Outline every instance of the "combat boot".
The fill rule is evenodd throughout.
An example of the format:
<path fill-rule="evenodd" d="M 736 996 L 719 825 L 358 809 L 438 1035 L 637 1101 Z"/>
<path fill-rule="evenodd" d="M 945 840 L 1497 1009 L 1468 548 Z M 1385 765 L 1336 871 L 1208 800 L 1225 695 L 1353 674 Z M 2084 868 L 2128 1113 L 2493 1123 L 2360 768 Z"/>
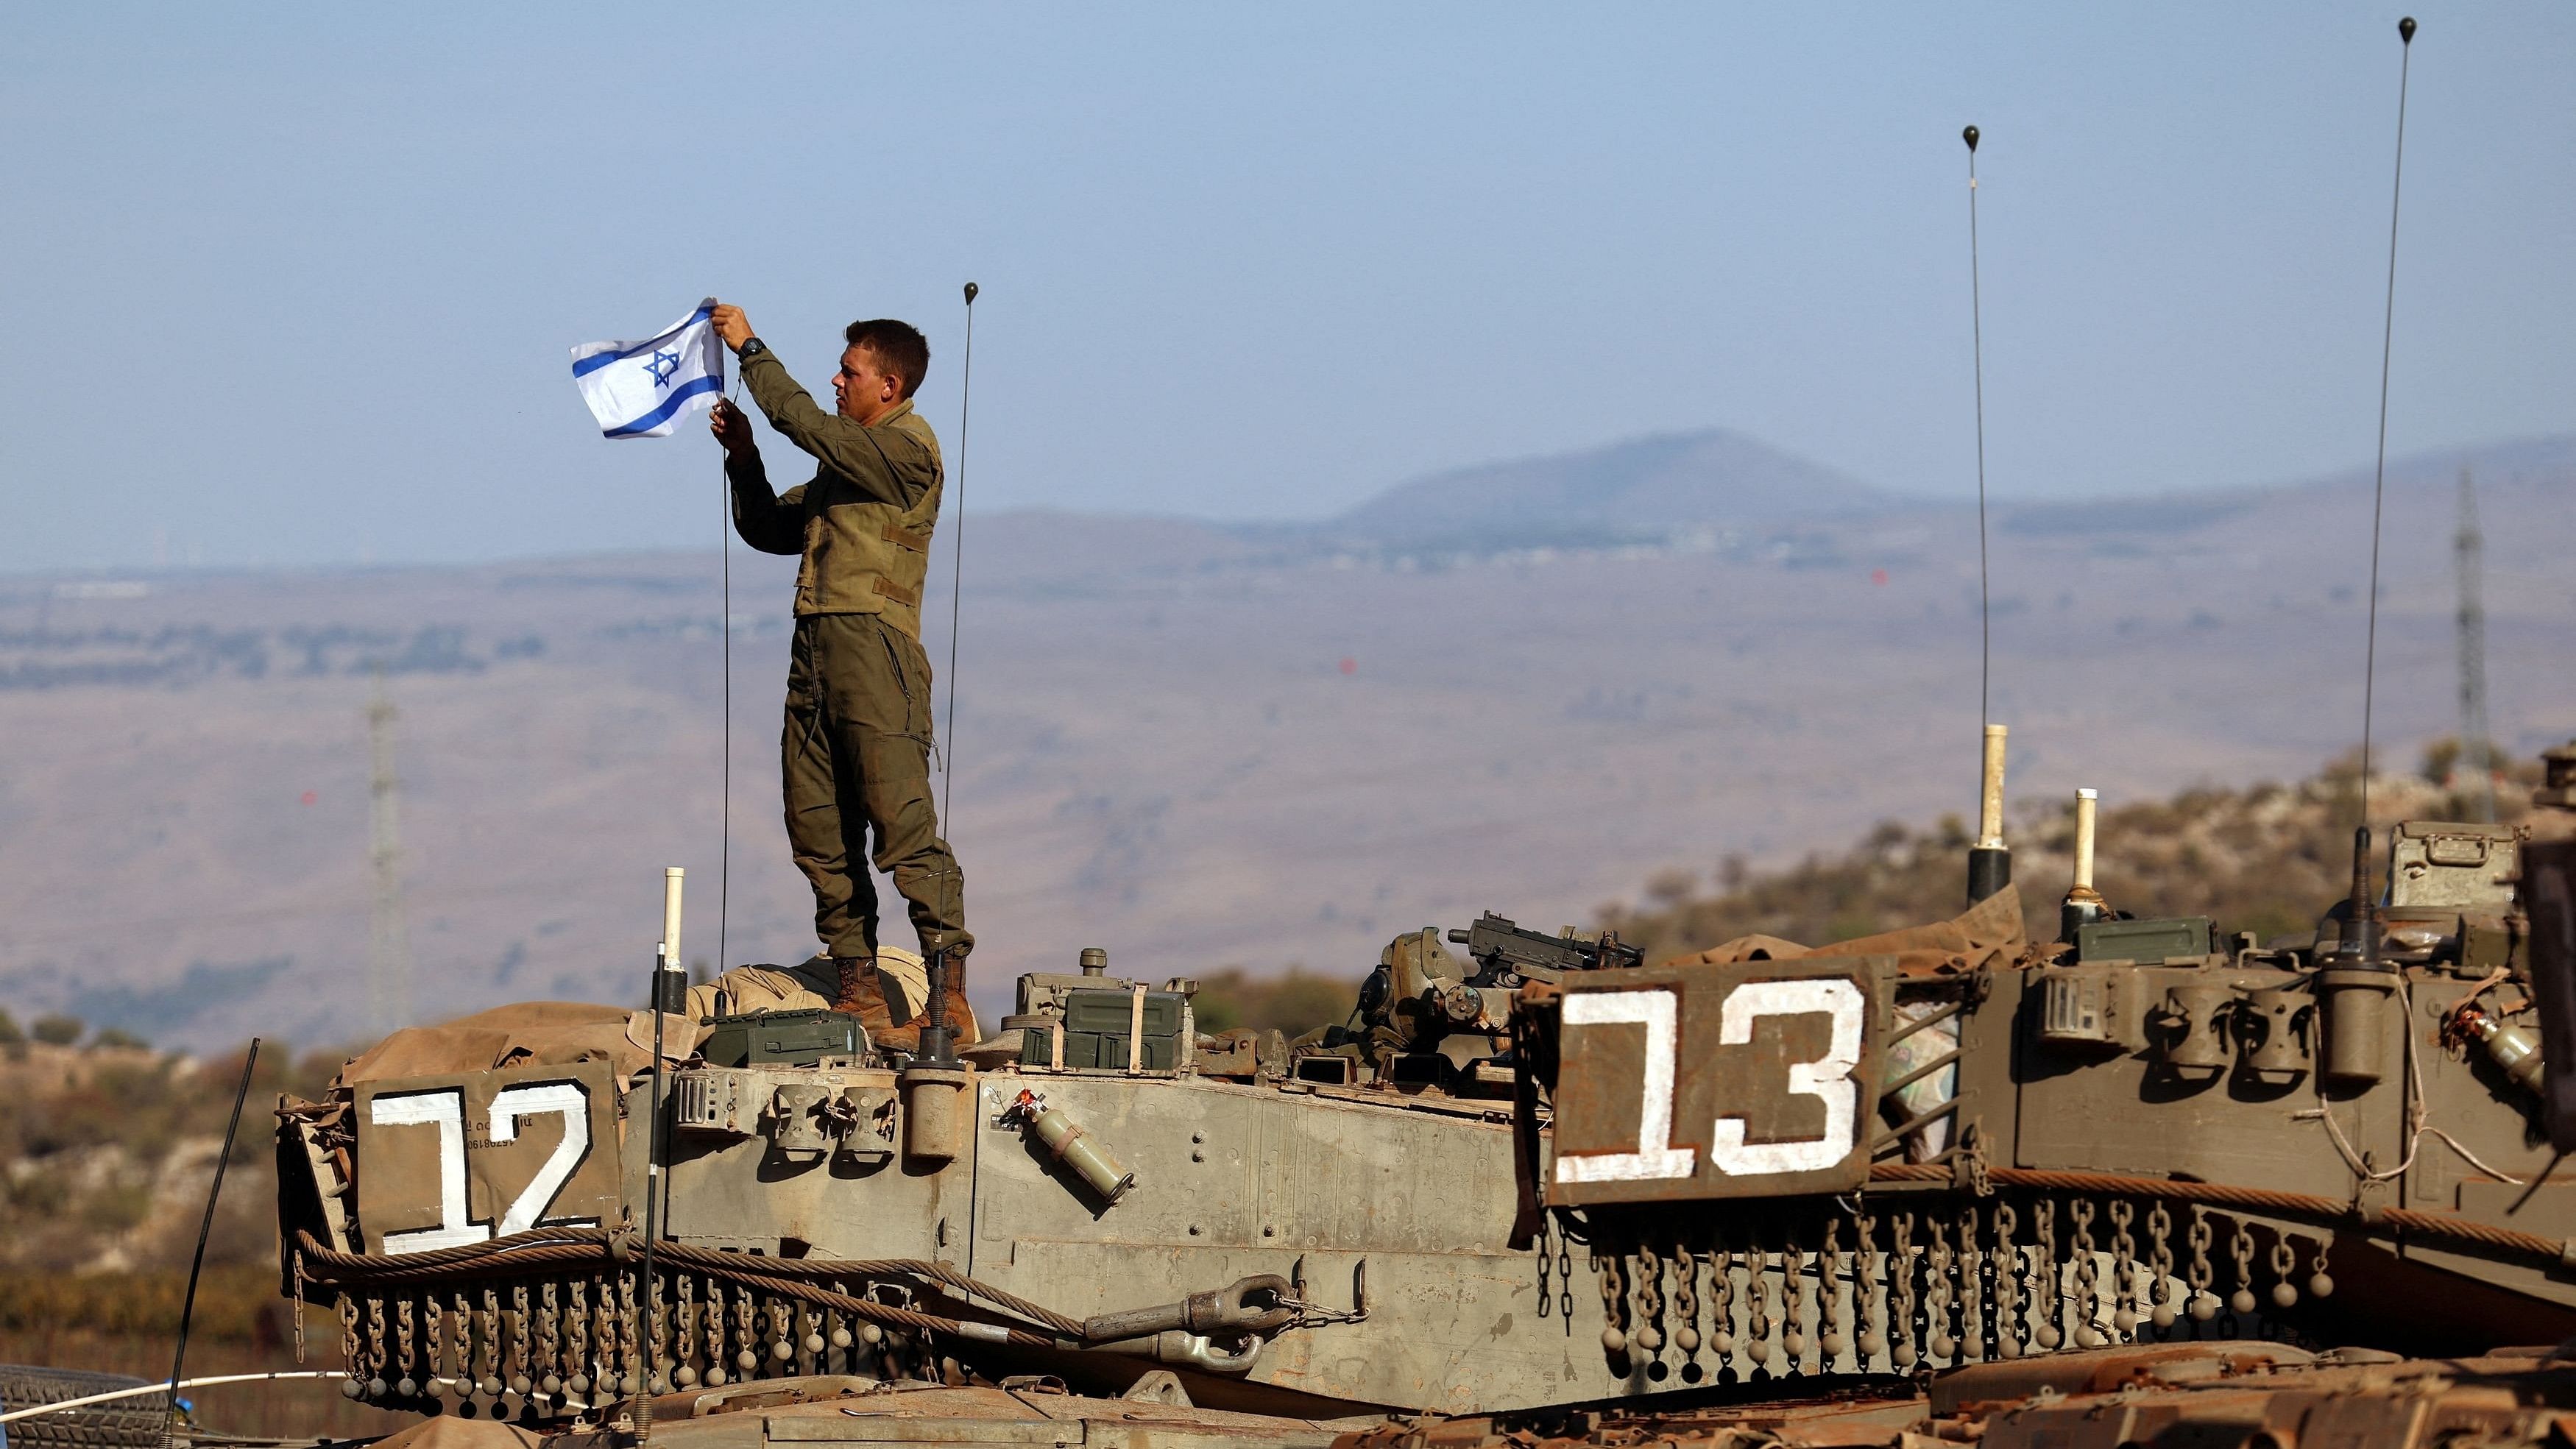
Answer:
<path fill-rule="evenodd" d="M 947 953 L 943 975 L 944 987 L 940 994 L 944 1001 L 945 1022 L 952 1047 L 969 1045 L 982 1038 L 963 990 L 965 956 L 972 946 L 972 937 L 962 932 L 942 933 L 942 939 L 924 938 L 925 954 L 944 948 Z M 925 1001 L 922 1010 L 900 1029 L 912 1032 L 917 1042 L 919 1031 L 930 1024 L 929 1002 Z"/>
<path fill-rule="evenodd" d="M 856 1015 L 873 1044 L 892 1045 L 886 1038 L 899 1031 L 888 1006 L 873 957 L 835 957 L 833 961 L 838 974 L 838 993 L 832 1009 Z M 912 1050 L 911 1044 L 897 1049 Z"/>
<path fill-rule="evenodd" d="M 945 985 L 945 1021 L 952 1046 L 961 1047 L 973 1044 L 981 1039 L 980 1030 L 963 993 L 962 979 L 963 971 L 962 964 L 952 961 L 948 969 Z M 926 1009 L 911 1025 L 926 1027 L 930 1018 Z"/>

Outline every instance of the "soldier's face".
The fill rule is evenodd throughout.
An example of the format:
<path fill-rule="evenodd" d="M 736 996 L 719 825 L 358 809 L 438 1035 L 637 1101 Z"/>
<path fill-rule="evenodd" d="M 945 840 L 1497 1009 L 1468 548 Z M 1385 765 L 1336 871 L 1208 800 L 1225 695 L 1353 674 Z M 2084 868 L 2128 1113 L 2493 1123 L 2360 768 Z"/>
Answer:
<path fill-rule="evenodd" d="M 901 378 L 884 370 L 877 356 L 869 349 L 853 346 L 844 351 L 839 370 L 832 379 L 839 415 L 864 422 L 872 421 L 902 398 Z"/>

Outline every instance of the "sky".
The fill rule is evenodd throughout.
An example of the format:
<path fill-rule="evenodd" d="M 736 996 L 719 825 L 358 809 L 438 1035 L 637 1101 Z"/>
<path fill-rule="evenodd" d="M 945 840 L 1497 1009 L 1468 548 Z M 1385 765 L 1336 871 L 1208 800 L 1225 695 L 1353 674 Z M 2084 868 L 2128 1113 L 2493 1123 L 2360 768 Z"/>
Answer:
<path fill-rule="evenodd" d="M 650 334 L 711 293 L 736 304 L 818 397 L 853 317 L 899 315 L 929 332 L 935 356 L 921 396 L 969 509 L 1037 507 L 1256 519 L 1318 519 L 1426 470 L 1721 425 L 1907 493 L 1967 498 L 1976 485 L 1964 124 L 1978 124 L 1988 478 L 1998 497 L 2073 498 L 2284 480 L 2368 462 L 2375 442 L 2400 54 L 2393 10 L 2314 5 L 1621 6 L 1429 3 L 1403 6 L 62 6 L 17 9 L 0 60 L 0 276 L 21 333 L 0 362 L 16 423 L 0 432 L 0 572 L 418 562 L 712 545 L 720 526 L 717 452 L 696 425 L 667 440 L 603 441 L 569 381 L 570 346 Z M 2576 5 L 2424 3 L 2413 51 L 2388 438 L 2400 454 L 2576 427 Z M 959 436 L 963 282 L 977 281 L 971 437 Z"/>

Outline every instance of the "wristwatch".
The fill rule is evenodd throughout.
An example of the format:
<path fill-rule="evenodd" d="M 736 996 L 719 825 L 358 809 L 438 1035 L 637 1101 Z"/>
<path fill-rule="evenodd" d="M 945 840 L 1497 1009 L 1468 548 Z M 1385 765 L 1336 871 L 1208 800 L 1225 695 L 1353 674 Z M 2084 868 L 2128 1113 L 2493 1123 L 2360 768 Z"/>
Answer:
<path fill-rule="evenodd" d="M 746 362 L 769 351 L 765 345 L 757 336 L 746 339 L 736 350 L 738 361 Z"/>

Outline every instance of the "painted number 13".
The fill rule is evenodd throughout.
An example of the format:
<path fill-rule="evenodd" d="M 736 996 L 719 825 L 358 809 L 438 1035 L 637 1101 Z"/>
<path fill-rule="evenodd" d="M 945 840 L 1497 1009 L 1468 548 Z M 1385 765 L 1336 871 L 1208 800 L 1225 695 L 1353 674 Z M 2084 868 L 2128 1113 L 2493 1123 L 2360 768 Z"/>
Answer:
<path fill-rule="evenodd" d="M 1824 1131 L 1815 1138 L 1778 1142 L 1748 1142 L 1746 1115 L 1721 1109 L 1713 1121 L 1708 1152 L 1711 1167 L 1729 1176 L 1756 1176 L 1824 1170 L 1840 1165 L 1857 1143 L 1862 1087 L 1851 1077 L 1861 1057 L 1866 999 L 1856 983 L 1840 977 L 1747 982 L 1730 990 L 1719 1006 L 1719 1045 L 1750 1045 L 1756 1020 L 1768 1016 L 1825 1015 L 1831 1024 L 1824 1055 L 1788 1066 L 1786 1091 L 1821 1101 L 1825 1114 Z M 1563 1002 L 1564 1027 L 1631 1024 L 1645 1028 L 1638 1141 L 1635 1151 L 1562 1154 L 1556 1160 L 1556 1181 L 1569 1184 L 1683 1178 L 1695 1171 L 1696 1149 L 1672 1144 L 1679 1034 L 1678 994 L 1670 988 L 1574 993 Z"/>

